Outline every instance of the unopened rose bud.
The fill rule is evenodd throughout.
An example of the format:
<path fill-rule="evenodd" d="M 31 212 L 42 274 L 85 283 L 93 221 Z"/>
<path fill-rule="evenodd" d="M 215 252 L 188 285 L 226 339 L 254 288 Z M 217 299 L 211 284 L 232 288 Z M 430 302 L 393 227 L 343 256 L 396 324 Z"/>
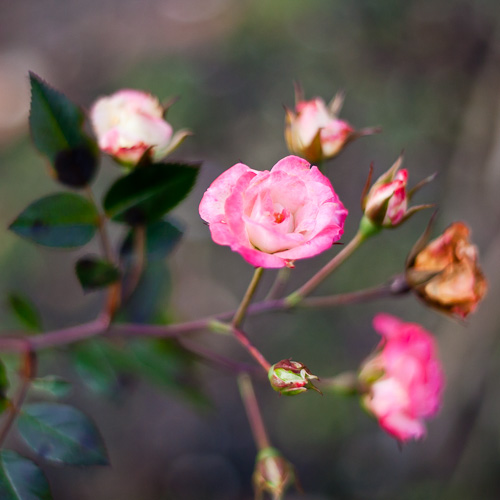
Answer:
<path fill-rule="evenodd" d="M 310 389 L 320 393 L 319 389 L 314 386 L 312 380 L 319 380 L 317 376 L 313 375 L 307 367 L 301 363 L 287 359 L 274 364 L 269 371 L 268 376 L 270 382 L 273 389 L 281 394 L 289 396 L 299 394 Z"/>
<path fill-rule="evenodd" d="M 463 222 L 456 222 L 449 226 L 442 235 L 429 243 L 425 241 L 418 244 L 419 248 L 415 248 L 407 262 L 406 277 L 409 286 L 429 305 L 445 313 L 453 315 L 463 319 L 476 309 L 477 305 L 487 292 L 487 282 L 479 266 L 478 250 L 469 240 L 469 229 Z"/>
<path fill-rule="evenodd" d="M 262 499 L 265 492 L 271 495 L 273 500 L 281 500 L 287 488 L 293 484 L 297 485 L 296 477 L 293 465 L 284 458 L 279 451 L 271 447 L 260 450 L 257 456 L 255 468 L 253 476 L 253 481 L 256 494 L 256 499 Z"/>
<path fill-rule="evenodd" d="M 125 89 L 106 97 L 102 97 L 95 102 L 90 111 L 90 119 L 97 138 L 100 149 L 114 157 L 119 162 L 126 165 L 136 165 L 147 152 L 153 161 L 158 161 L 166 156 L 179 146 L 186 136 L 190 135 L 190 131 L 182 130 L 174 134 L 171 125 L 163 118 L 166 111 L 157 98 L 147 93 L 135 90 Z"/>
<path fill-rule="evenodd" d="M 370 189 L 371 169 L 365 192 L 362 197 L 362 206 L 365 220 L 372 224 L 374 228 L 393 228 L 401 224 L 418 211 L 428 207 L 431 205 L 421 205 L 407 208 L 413 194 L 426 183 L 430 181 L 433 177 L 426 179 L 415 188 L 407 192 L 408 171 L 405 169 L 399 170 L 402 163 L 402 156 L 400 156 L 389 170 L 377 179 Z"/>
<path fill-rule="evenodd" d="M 305 101 L 301 88 L 297 88 L 295 110 L 285 109 L 286 113 L 285 122 L 285 138 L 289 151 L 302 157 L 315 164 L 334 157 L 339 154 L 346 145 L 353 140 L 364 135 L 368 135 L 378 132 L 378 129 L 365 129 L 357 131 L 349 123 L 337 118 L 343 103 L 343 94 L 338 93 L 328 107 L 320 97 Z"/>

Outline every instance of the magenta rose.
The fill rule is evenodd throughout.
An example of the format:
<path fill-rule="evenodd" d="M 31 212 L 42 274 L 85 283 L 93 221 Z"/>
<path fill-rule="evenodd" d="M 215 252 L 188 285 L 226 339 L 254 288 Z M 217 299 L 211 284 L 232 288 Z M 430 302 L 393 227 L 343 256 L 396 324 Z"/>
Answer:
<path fill-rule="evenodd" d="M 100 149 L 116 158 L 119 162 L 132 165 L 137 163 L 146 151 L 150 150 L 152 159 L 156 161 L 164 157 L 174 150 L 190 132 L 182 130 L 174 134 L 172 127 L 164 118 L 165 110 L 156 97 L 141 91 L 129 89 L 124 89 L 106 97 L 99 98 L 93 105 L 90 112 L 90 117 L 92 125 L 97 137 Z"/>
<path fill-rule="evenodd" d="M 334 191 L 330 182 L 315 166 L 311 166 L 307 161 L 295 156 L 289 156 L 279 161 L 270 171 L 258 171 L 238 162 L 214 181 L 205 193 L 199 207 L 200 216 L 209 224 L 212 238 L 217 244 L 229 246 L 251 264 L 258 267 L 277 268 L 286 266 L 293 267 L 293 260 L 315 256 L 327 249 L 342 236 L 347 211 Z"/>
<path fill-rule="evenodd" d="M 365 406 L 378 420 L 383 429 L 402 442 L 423 437 L 426 431 L 424 420 L 436 414 L 440 406 L 442 389 L 444 385 L 444 377 L 438 357 L 434 337 L 418 324 L 403 322 L 397 318 L 387 314 L 378 314 L 373 321 L 374 328 L 383 337 L 376 354 L 366 361 L 360 373 L 360 379 L 369 389 L 363 400 Z"/>

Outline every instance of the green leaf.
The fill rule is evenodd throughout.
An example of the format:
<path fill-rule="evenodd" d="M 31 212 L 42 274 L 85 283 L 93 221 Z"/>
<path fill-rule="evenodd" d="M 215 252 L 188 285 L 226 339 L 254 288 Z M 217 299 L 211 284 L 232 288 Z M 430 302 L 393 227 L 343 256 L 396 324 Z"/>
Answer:
<path fill-rule="evenodd" d="M 30 386 L 31 390 L 47 393 L 58 398 L 67 396 L 71 390 L 71 384 L 62 378 L 52 375 L 33 379 Z"/>
<path fill-rule="evenodd" d="M 94 235 L 99 221 L 99 216 L 93 204 L 86 199 L 76 194 L 68 193 L 59 193 L 41 198 L 30 205 L 21 213 L 9 227 L 15 233 L 36 243 L 50 247 L 65 248 L 79 247 L 90 241 Z"/>
<path fill-rule="evenodd" d="M 30 73 L 31 95 L 31 104 L 29 121 L 32 138 L 37 149 L 48 157 L 53 165 L 57 156 L 61 151 L 67 150 L 86 145 L 90 140 L 82 130 L 84 119 L 84 112 L 60 92 L 54 89 L 33 73 Z"/>
<path fill-rule="evenodd" d="M 91 257 L 87 257 L 79 260 L 76 264 L 76 274 L 85 292 L 105 287 L 119 280 L 120 278 L 120 271 L 111 263 L 103 259 Z"/>
<path fill-rule="evenodd" d="M 107 454 L 100 436 L 93 423 L 81 412 L 72 406 L 56 403 L 35 403 L 25 405 L 17 421 L 19 432 L 26 442 L 35 453 L 42 458 L 59 463 L 74 465 L 108 465 Z"/>
<path fill-rule="evenodd" d="M 148 379 L 160 387 L 173 392 L 200 407 L 208 407 L 208 398 L 202 393 L 195 368 L 195 357 L 175 340 L 171 339 L 138 339 L 130 343 L 130 349 L 135 361 L 134 369 L 136 373 Z"/>
<path fill-rule="evenodd" d="M 115 354 L 106 341 L 91 339 L 75 346 L 72 350 L 72 354 L 75 368 L 82 380 L 89 389 L 99 394 L 112 395 L 116 395 L 121 385 L 120 374 L 117 370 Z"/>
<path fill-rule="evenodd" d="M 199 171 L 199 165 L 191 165 L 168 163 L 158 163 L 137 168 L 127 175 L 119 179 L 111 186 L 104 199 L 104 208 L 108 216 L 114 220 L 132 225 L 149 224 L 162 218 L 167 212 L 171 210 L 185 198 L 194 185 Z"/>
<path fill-rule="evenodd" d="M 153 223 L 147 226 L 146 231 L 146 251 L 148 256 L 148 260 L 155 259 L 163 259 L 168 256 L 179 242 L 183 234 L 183 229 L 174 221 L 170 219 L 165 219 Z M 131 256 L 133 249 L 133 228 L 128 234 L 122 245 L 120 253 L 123 259 Z"/>
<path fill-rule="evenodd" d="M 11 450 L 2 450 L 0 453 L 0 498 L 3 500 L 51 500 L 52 498 L 47 480 L 44 474 L 35 463 Z"/>
<path fill-rule="evenodd" d="M 40 316 L 35 306 L 25 297 L 18 293 L 10 293 L 8 297 L 8 301 L 12 311 L 20 322 L 27 328 L 36 332 L 40 332 L 42 329 L 42 325 Z"/>
<path fill-rule="evenodd" d="M 98 152 L 88 146 L 78 146 L 73 148 L 60 151 L 56 156 L 54 163 L 54 170 L 57 176 L 58 181 L 67 186 L 74 188 L 82 188 L 88 185 L 95 175 L 98 163 Z"/>

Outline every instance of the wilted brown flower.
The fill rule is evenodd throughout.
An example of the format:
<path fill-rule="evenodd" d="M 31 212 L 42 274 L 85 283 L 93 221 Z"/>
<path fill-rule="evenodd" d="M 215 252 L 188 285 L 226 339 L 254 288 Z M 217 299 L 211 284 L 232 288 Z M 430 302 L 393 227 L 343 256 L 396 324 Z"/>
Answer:
<path fill-rule="evenodd" d="M 462 319 L 475 310 L 478 303 L 484 296 L 487 290 L 487 282 L 478 264 L 478 250 L 469 240 L 469 229 L 463 222 L 456 222 L 449 226 L 443 234 L 418 251 L 414 252 L 407 264 L 406 279 L 411 288 L 428 304 L 446 313 L 455 315 Z"/>

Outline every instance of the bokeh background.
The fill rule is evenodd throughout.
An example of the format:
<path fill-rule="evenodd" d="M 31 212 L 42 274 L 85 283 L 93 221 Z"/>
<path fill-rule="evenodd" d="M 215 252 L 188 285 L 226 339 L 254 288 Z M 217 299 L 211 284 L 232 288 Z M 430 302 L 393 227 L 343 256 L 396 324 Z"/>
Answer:
<path fill-rule="evenodd" d="M 293 356 L 324 377 L 357 367 L 378 341 L 370 323 L 375 312 L 386 311 L 420 323 L 437 335 L 448 379 L 443 411 L 430 422 L 427 440 L 399 448 L 353 400 L 307 394 L 297 398 L 280 398 L 263 382 L 256 387 L 272 441 L 296 467 L 305 492 L 303 500 L 350 499 L 421 499 L 486 500 L 500 498 L 499 298 L 500 262 L 500 8 L 496 0 L 387 0 L 381 3 L 370 0 L 65 0 L 0 0 L 0 296 L 14 290 L 28 295 L 38 307 L 47 330 L 89 320 L 100 310 L 101 294 L 83 295 L 72 270 L 77 257 L 99 249 L 94 243 L 75 253 L 39 249 L 7 232 L 7 225 L 30 201 L 59 189 L 30 142 L 27 127 L 29 100 L 27 70 L 33 70 L 87 109 L 96 97 L 126 87 L 145 89 L 161 97 L 182 96 L 168 114 L 175 129 L 187 127 L 195 132 L 173 156 L 182 160 L 204 161 L 197 187 L 174 214 L 187 231 L 176 251 L 155 269 L 124 315 L 133 320 L 190 319 L 236 307 L 253 272 L 240 256 L 212 243 L 196 209 L 204 191 L 215 177 L 239 160 L 256 169 L 268 169 L 287 154 L 283 138 L 284 105 L 293 106 L 293 81 L 301 81 L 307 97 L 321 96 L 328 100 L 341 88 L 347 95 L 342 117 L 358 127 L 381 125 L 384 133 L 352 143 L 326 170 L 349 212 L 344 241 L 355 233 L 360 217 L 359 198 L 371 161 L 377 175 L 388 168 L 403 148 L 412 183 L 438 171 L 438 179 L 419 194 L 416 202 L 439 202 L 435 234 L 457 219 L 470 223 L 490 285 L 489 296 L 465 325 L 428 310 L 413 297 L 313 312 L 277 313 L 248 319 L 246 327 L 251 339 L 271 361 Z M 96 396 L 74 370 L 71 353 L 62 350 L 42 356 L 41 372 L 63 375 L 76 387 L 68 400 L 90 414 L 101 430 L 111 457 L 112 468 L 65 468 L 43 465 L 57 499 L 80 500 L 233 500 L 253 498 L 250 483 L 255 451 L 233 374 L 198 362 L 192 368 L 209 402 L 202 405 L 176 391 L 133 377 L 121 379 L 114 397 Z M 323 293 L 349 291 L 379 283 L 403 268 L 405 256 L 426 225 L 430 212 L 418 214 L 402 228 L 373 238 L 319 290 Z M 237 343 L 208 334 L 192 337 L 192 341 L 239 360 L 250 361 Z M 289 285 L 290 291 L 330 258 L 332 253 L 298 263 Z M 94 186 L 99 197 L 120 171 L 106 160 Z M 2 301 L 0 325 L 6 331 L 19 326 Z M 7 444 L 30 455 L 14 431 Z M 271 270 L 265 274 L 260 297 L 275 277 Z M 118 242 L 122 229 L 113 227 L 113 234 Z M 300 498 L 291 490 L 287 498 Z"/>

